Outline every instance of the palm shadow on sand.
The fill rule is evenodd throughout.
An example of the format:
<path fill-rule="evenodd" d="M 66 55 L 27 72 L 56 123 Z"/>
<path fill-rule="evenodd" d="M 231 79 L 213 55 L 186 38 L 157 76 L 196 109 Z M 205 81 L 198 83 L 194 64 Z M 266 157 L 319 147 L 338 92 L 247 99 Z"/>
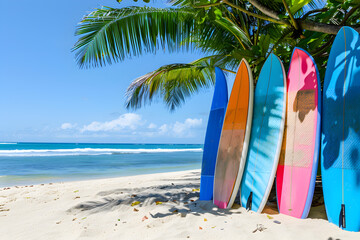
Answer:
<path fill-rule="evenodd" d="M 161 179 L 165 183 L 161 185 L 138 188 L 120 188 L 107 191 L 100 191 L 97 195 L 97 197 L 102 197 L 100 200 L 88 201 L 78 204 L 69 209 L 68 212 L 73 212 L 84 211 L 93 214 L 105 211 L 113 211 L 125 207 L 129 207 L 134 202 L 139 200 L 140 204 L 133 207 L 139 209 L 144 206 L 154 205 L 154 210 L 151 210 L 150 216 L 153 218 L 161 218 L 180 213 L 181 215 L 192 214 L 198 216 L 205 214 L 222 215 L 234 214 L 235 212 L 229 210 L 219 209 L 210 201 L 199 201 L 199 193 L 197 190 L 200 184 L 200 173 L 196 172 L 192 172 L 182 180 L 166 179 Z M 156 213 L 156 202 L 160 202 L 168 207 L 165 213 L 163 210 Z"/>

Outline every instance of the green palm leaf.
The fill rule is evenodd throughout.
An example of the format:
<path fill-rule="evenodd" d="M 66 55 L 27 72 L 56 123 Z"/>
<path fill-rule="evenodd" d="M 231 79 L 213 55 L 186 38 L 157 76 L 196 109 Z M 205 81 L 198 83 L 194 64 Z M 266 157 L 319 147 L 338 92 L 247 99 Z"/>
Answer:
<path fill-rule="evenodd" d="M 221 66 L 224 61 L 228 56 L 215 55 L 202 58 L 187 64 L 172 64 L 163 66 L 156 70 L 138 78 L 133 81 L 128 88 L 126 94 L 127 98 L 125 107 L 135 109 L 140 108 L 142 105 L 150 103 L 156 98 L 162 98 L 169 109 L 172 110 L 184 103 L 187 97 L 197 92 L 202 88 L 206 88 L 211 86 L 215 83 L 214 70 L 215 66 Z M 224 69 L 226 71 L 231 72 L 230 70 Z"/>
<path fill-rule="evenodd" d="M 184 102 L 186 97 L 196 92 L 201 88 L 210 86 L 214 83 L 213 68 L 197 64 L 169 64 L 171 65 L 166 65 L 156 70 L 138 78 L 131 83 L 127 90 L 127 96 L 126 107 L 136 109 L 147 103 L 149 103 L 156 97 L 161 97 L 170 110 L 173 110 Z"/>
<path fill-rule="evenodd" d="M 252 45 L 251 41 L 247 36 L 245 32 L 237 25 L 229 19 L 227 18 L 219 18 L 221 19 L 217 19 L 216 22 L 218 24 L 233 34 L 244 49 L 248 48 Z"/>
<path fill-rule="evenodd" d="M 196 21 L 196 13 L 200 10 L 186 7 L 161 9 L 146 7 L 130 7 L 118 9 L 111 8 L 107 8 L 98 9 L 86 16 L 77 28 L 76 35 L 80 36 L 73 49 L 76 53 L 76 59 L 81 67 L 87 67 L 91 66 L 96 67 L 124 60 L 127 57 L 138 56 L 144 53 L 155 53 L 159 49 L 166 49 L 170 52 L 185 50 L 189 50 L 194 47 L 205 53 L 218 54 L 227 54 L 235 47 L 248 47 L 252 44 L 246 32 L 228 19 L 212 21 L 208 20 L 200 24 Z"/>
<path fill-rule="evenodd" d="M 147 7 L 129 7 L 118 9 L 103 7 L 102 9 L 98 9 L 87 15 L 78 26 L 76 31 L 76 35 L 81 36 L 73 48 L 76 53 L 76 58 L 80 66 L 100 66 L 123 60 L 127 57 L 138 56 L 147 52 L 155 53 L 157 49 L 166 47 L 170 52 L 182 49 L 189 49 L 191 41 L 191 34 L 194 30 L 195 26 L 194 21 L 194 10 L 187 8 L 174 9 L 172 8 L 162 9 Z"/>
<path fill-rule="evenodd" d="M 230 54 L 226 55 L 222 55 L 220 54 L 218 55 L 213 55 L 201 58 L 192 62 L 192 64 L 200 64 L 207 65 L 215 67 L 215 66 L 220 68 L 226 72 L 237 73 L 231 70 L 234 70 L 239 65 L 241 58 L 239 59 Z"/>

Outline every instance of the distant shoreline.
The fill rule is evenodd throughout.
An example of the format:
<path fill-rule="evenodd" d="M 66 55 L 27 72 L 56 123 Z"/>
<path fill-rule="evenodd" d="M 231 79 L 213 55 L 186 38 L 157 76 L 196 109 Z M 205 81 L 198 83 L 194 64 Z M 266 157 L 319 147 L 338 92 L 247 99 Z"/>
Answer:
<path fill-rule="evenodd" d="M 115 179 L 129 177 L 141 176 L 152 175 L 160 174 L 175 173 L 193 171 L 199 171 L 200 173 L 200 169 L 196 168 L 192 169 L 184 170 L 178 170 L 168 171 L 167 172 L 165 168 L 164 171 L 153 172 L 147 173 L 132 174 L 126 175 L 117 176 L 97 177 L 99 178 L 94 177 L 82 179 L 70 179 L 66 180 L 62 179 L 55 180 L 57 179 L 52 178 L 52 181 L 38 181 L 35 183 L 30 182 L 14 185 L 5 185 L 1 184 L 1 181 L 5 180 L 1 178 L 5 178 L 8 176 L 4 175 L 0 175 L 0 186 L 0 190 L 6 188 L 21 188 L 30 186 L 54 184 L 68 184 L 81 182 L 92 181 L 100 181 L 104 180 L 105 181 L 111 179 Z"/>

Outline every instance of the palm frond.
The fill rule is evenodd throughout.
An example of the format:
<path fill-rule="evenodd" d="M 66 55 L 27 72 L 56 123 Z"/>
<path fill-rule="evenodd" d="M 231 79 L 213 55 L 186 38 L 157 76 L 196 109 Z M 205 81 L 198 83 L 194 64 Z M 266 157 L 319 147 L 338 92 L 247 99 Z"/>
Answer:
<path fill-rule="evenodd" d="M 75 34 L 80 37 L 73 48 L 76 53 L 76 58 L 78 63 L 81 67 L 86 66 L 91 66 L 95 67 L 123 60 L 127 57 L 137 56 L 145 52 L 155 53 L 157 49 L 166 47 L 170 52 L 182 50 L 188 50 L 191 44 L 191 33 L 194 32 L 194 10 L 189 8 L 166 8 L 166 9 L 147 7 L 127 7 L 118 9 L 107 7 L 103 7 L 92 12 L 83 18 L 82 22 L 78 26 Z"/>
<path fill-rule="evenodd" d="M 204 53 L 215 54 L 220 54 L 224 55 L 230 52 L 234 48 L 238 47 L 242 48 L 237 39 L 233 34 L 226 30 L 222 27 L 220 25 L 208 22 L 204 22 L 202 26 L 198 28 L 198 37 L 193 37 L 192 41 L 194 45 L 194 47 L 200 50 Z"/>
<path fill-rule="evenodd" d="M 222 19 L 217 19 L 216 22 L 218 24 L 234 35 L 238 41 L 239 45 L 240 43 L 244 49 L 248 48 L 252 45 L 251 41 L 248 37 L 246 33 L 236 24 L 229 19 L 227 18 L 220 18 Z"/>
<path fill-rule="evenodd" d="M 127 57 L 138 56 L 144 53 L 155 53 L 159 49 L 165 49 L 171 52 L 186 50 L 194 47 L 205 53 L 227 55 L 234 47 L 239 48 L 248 47 L 252 44 L 246 32 L 229 19 L 221 20 L 207 21 L 201 24 L 195 22 L 196 10 L 188 7 L 179 8 L 170 8 L 162 9 L 146 7 L 130 7 L 118 9 L 111 8 L 107 8 L 98 9 L 84 17 L 83 21 L 78 25 L 76 33 L 80 37 L 73 48 L 76 53 L 76 58 L 80 67 L 96 67 L 101 66 L 115 62 L 122 61 Z"/>
<path fill-rule="evenodd" d="M 168 0 L 167 2 L 174 6 L 182 6 L 180 7 L 187 6 L 191 6 L 191 4 L 195 1 L 193 0 Z"/>
<path fill-rule="evenodd" d="M 282 0 L 271 0 L 273 1 L 265 0 L 258 0 L 259 3 L 260 1 L 260 3 L 268 8 L 279 12 L 279 13 L 284 12 L 285 12 L 285 9 L 282 3 Z"/>
<path fill-rule="evenodd" d="M 293 1 L 294 3 L 291 9 L 292 12 L 296 18 L 300 18 L 302 16 L 307 12 L 311 10 L 323 8 L 326 4 L 326 1 L 320 0 L 304 0 L 300 1 Z"/>
<path fill-rule="evenodd" d="M 200 59 L 188 64 L 182 64 L 180 63 L 167 65 L 163 66 L 156 70 L 138 78 L 133 81 L 128 88 L 126 94 L 127 98 L 126 103 L 126 108 L 137 109 L 144 105 L 152 102 L 156 98 L 162 98 L 162 99 L 171 111 L 185 102 L 186 98 L 200 90 L 200 89 L 209 87 L 213 85 L 215 81 L 214 72 L 215 67 L 214 63 L 216 63 L 215 58 L 221 59 L 221 56 L 214 56 L 212 57 L 207 57 Z"/>
<path fill-rule="evenodd" d="M 192 62 L 192 64 L 203 64 L 215 67 L 215 66 L 220 68 L 226 72 L 236 73 L 232 70 L 236 70 L 239 64 L 241 59 L 233 58 L 235 57 L 230 54 L 228 55 L 223 55 L 219 54 L 217 55 L 213 55 L 201 58 Z"/>

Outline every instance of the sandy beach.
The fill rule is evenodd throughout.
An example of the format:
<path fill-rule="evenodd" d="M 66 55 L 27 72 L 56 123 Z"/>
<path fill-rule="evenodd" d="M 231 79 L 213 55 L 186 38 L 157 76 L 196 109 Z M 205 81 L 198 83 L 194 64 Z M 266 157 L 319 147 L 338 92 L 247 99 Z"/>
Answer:
<path fill-rule="evenodd" d="M 323 204 L 313 207 L 308 218 L 304 220 L 297 219 L 277 213 L 276 206 L 270 204 L 262 214 L 247 211 L 236 204 L 231 210 L 220 210 L 209 201 L 199 201 L 199 194 L 200 170 L 175 172 L 96 180 L 60 183 L 4 188 L 0 190 L 0 239 L 38 239 L 134 239 L 268 239 L 322 239 L 326 240 L 345 239 L 360 239 L 360 233 L 346 232 L 327 222 Z"/>

